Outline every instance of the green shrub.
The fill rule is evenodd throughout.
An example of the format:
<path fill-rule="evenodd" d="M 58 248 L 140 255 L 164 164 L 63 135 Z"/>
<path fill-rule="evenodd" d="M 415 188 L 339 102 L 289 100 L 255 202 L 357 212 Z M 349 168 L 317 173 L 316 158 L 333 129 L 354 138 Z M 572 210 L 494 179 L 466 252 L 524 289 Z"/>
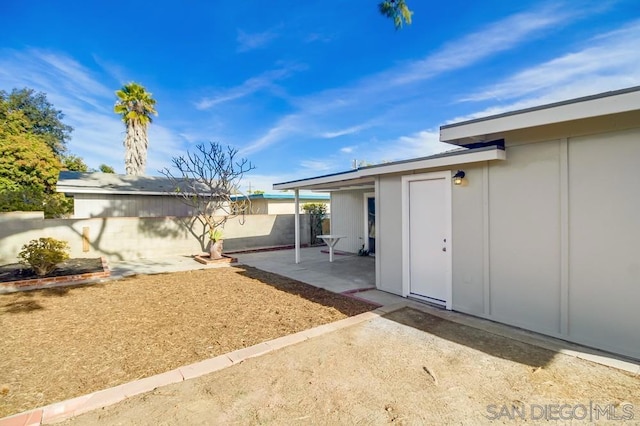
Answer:
<path fill-rule="evenodd" d="M 57 264 L 69 258 L 69 246 L 67 242 L 48 237 L 43 237 L 36 240 L 32 240 L 23 246 L 19 254 L 22 263 L 30 265 L 38 276 L 43 276 L 54 270 Z"/>
<path fill-rule="evenodd" d="M 327 214 L 327 205 L 323 203 L 305 203 L 302 207 L 304 212 L 310 215 L 310 229 L 311 233 L 310 238 L 311 238 L 310 242 L 313 246 L 319 242 L 317 238 L 318 235 L 322 235 L 322 225 L 323 221 Z"/>

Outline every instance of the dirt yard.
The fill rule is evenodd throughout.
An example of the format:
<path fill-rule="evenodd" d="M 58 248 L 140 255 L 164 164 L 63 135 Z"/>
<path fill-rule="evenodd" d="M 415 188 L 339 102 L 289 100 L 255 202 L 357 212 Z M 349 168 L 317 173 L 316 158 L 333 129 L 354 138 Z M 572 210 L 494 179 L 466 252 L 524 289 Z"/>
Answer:
<path fill-rule="evenodd" d="M 199 378 L 164 387 L 66 421 L 68 425 L 132 424 L 136 425 L 281 424 L 451 424 L 474 425 L 483 424 L 558 423 L 637 424 L 640 414 L 640 377 L 615 369 L 557 353 L 438 318 L 417 310 L 405 308 L 390 315 L 324 335 L 265 355 Z"/>
<path fill-rule="evenodd" d="M 0 327 L 2 350 L 0 358 L 0 418 L 5 416 L 156 374 L 278 337 L 371 310 L 373 306 L 283 277 L 248 267 L 231 267 L 158 275 L 140 276 L 101 284 L 0 295 Z"/>

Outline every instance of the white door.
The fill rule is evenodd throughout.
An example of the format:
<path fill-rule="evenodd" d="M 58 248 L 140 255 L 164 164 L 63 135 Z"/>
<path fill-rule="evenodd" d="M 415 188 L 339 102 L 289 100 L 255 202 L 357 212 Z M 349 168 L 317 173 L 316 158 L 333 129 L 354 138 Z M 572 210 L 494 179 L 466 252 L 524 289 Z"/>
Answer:
<path fill-rule="evenodd" d="M 408 295 L 450 307 L 451 282 L 450 219 L 450 174 L 434 173 L 407 177 L 404 184 L 405 198 L 405 225 L 408 229 L 405 233 L 405 247 L 407 251 L 405 255 Z"/>

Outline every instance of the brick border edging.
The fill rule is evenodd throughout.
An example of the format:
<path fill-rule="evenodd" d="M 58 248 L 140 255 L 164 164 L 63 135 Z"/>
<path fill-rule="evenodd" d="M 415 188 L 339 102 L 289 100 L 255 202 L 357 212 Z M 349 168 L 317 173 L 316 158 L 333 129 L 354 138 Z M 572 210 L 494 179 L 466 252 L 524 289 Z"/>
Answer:
<path fill-rule="evenodd" d="M 132 396 L 152 391 L 156 388 L 209 374 L 240 363 L 250 358 L 256 357 L 335 331 L 380 317 L 389 313 L 407 307 L 405 303 L 384 306 L 358 315 L 322 325 L 251 346 L 185 366 L 163 373 L 56 403 L 0 419 L 0 426 L 29 425 L 36 425 L 57 423 L 90 411 L 112 405 Z"/>
<path fill-rule="evenodd" d="M 36 290 L 61 285 L 72 284 L 84 281 L 94 280 L 109 277 L 111 272 L 108 266 L 106 258 L 102 255 L 101 260 L 103 271 L 99 272 L 53 277 L 35 278 L 31 279 L 6 282 L 0 283 L 0 293 L 4 293 L 15 292 L 25 290 Z"/>

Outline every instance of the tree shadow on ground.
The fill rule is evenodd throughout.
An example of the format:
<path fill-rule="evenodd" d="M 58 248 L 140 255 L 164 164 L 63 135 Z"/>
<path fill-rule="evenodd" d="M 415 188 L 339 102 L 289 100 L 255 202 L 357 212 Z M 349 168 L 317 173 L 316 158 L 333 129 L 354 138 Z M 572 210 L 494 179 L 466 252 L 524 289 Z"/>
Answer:
<path fill-rule="evenodd" d="M 348 316 L 352 316 L 372 310 L 378 307 L 377 305 L 323 289 L 286 277 L 248 266 L 243 265 L 237 268 L 239 274 L 259 281 L 264 284 L 288 293 L 325 306 L 330 307 Z"/>
<path fill-rule="evenodd" d="M 411 308 L 405 308 L 383 316 L 387 319 L 413 328 L 460 345 L 477 350 L 489 355 L 533 367 L 543 367 L 551 362 L 557 353 L 549 350 L 468 326 L 457 323 Z"/>
<path fill-rule="evenodd" d="M 20 300 L 0 306 L 0 312 L 2 311 L 5 313 L 15 314 L 26 313 L 38 310 L 41 310 L 45 308 L 41 304 L 34 300 Z"/>

